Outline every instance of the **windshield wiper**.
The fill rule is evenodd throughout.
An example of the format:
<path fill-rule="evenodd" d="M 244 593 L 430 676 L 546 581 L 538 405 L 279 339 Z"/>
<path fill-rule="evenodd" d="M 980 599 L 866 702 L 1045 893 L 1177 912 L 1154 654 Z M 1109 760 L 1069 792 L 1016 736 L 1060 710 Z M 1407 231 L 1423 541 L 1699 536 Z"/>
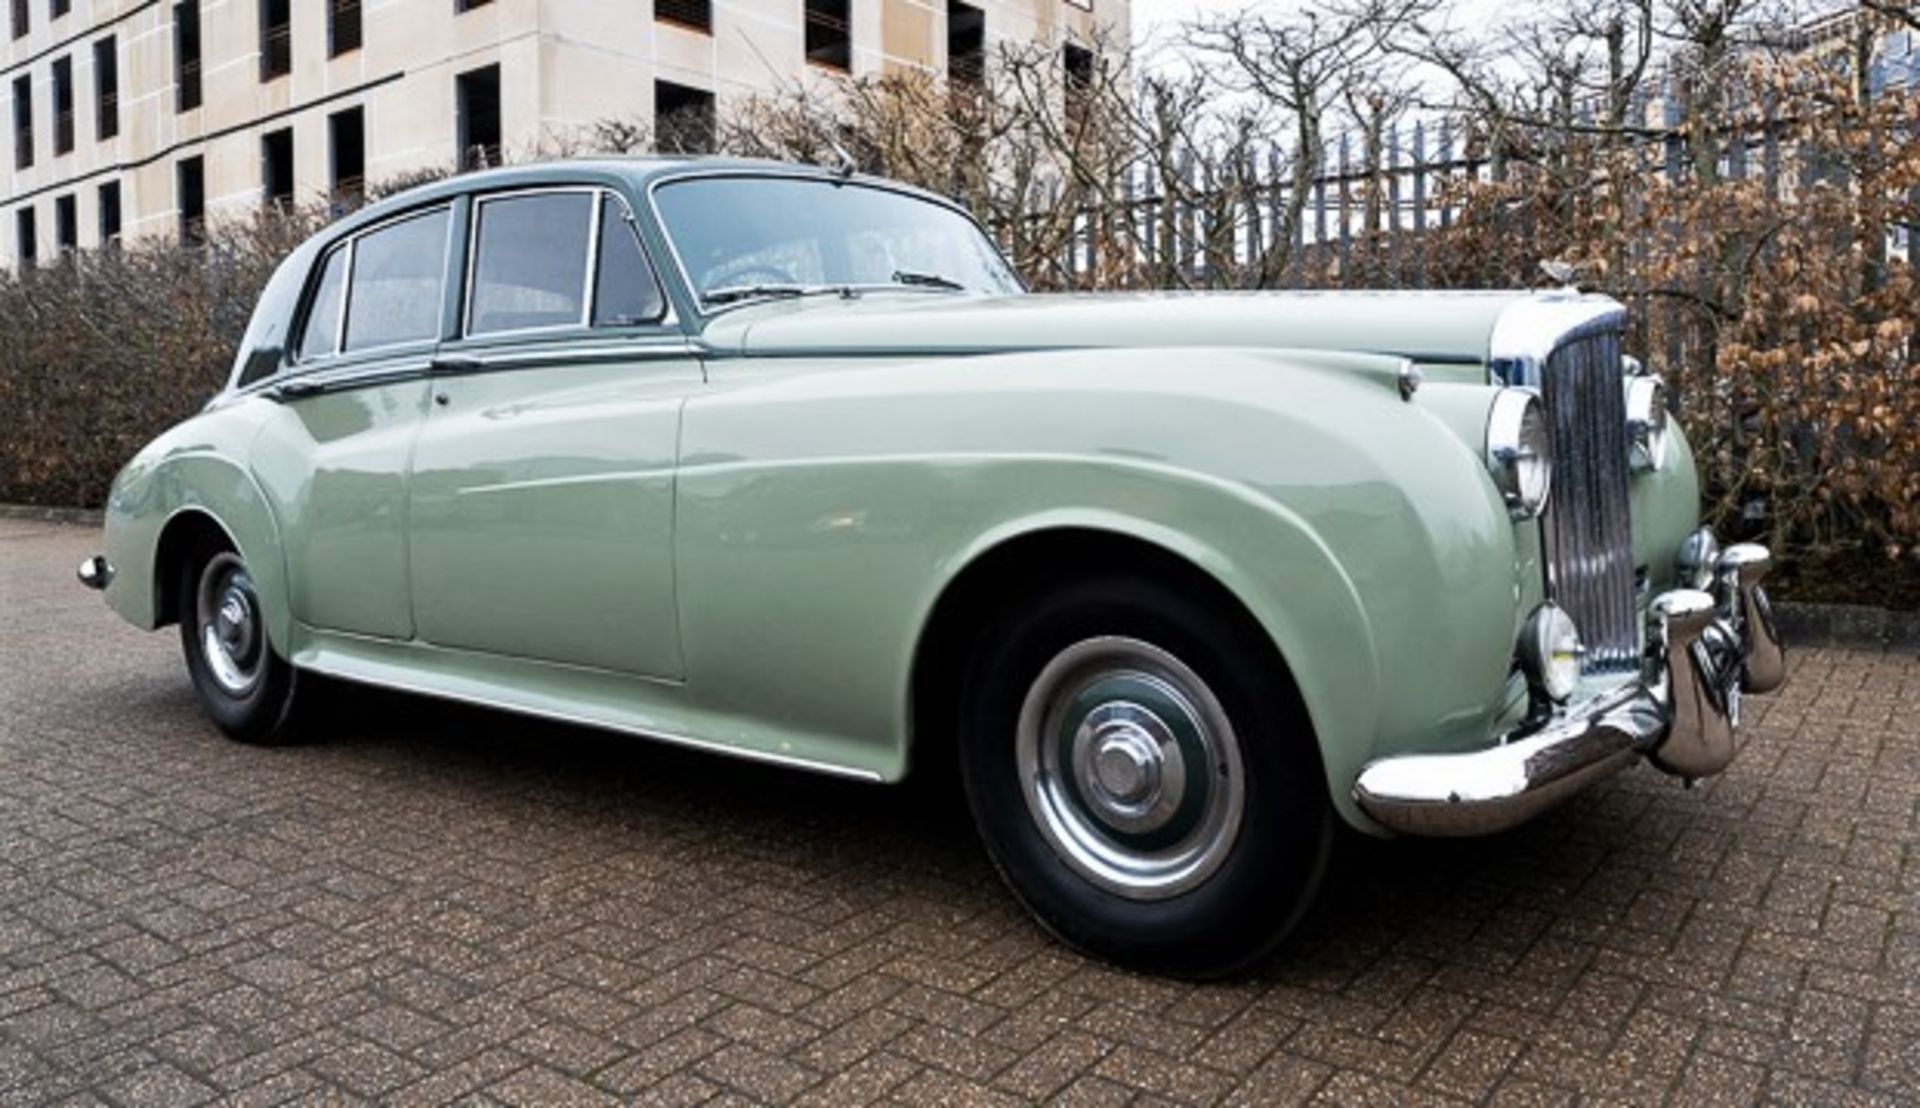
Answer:
<path fill-rule="evenodd" d="M 937 274 L 908 271 L 895 271 L 891 279 L 893 283 L 900 285 L 954 291 L 966 291 L 965 286 L 949 278 Z"/>
<path fill-rule="evenodd" d="M 798 297 L 832 290 L 795 284 L 760 283 L 747 285 L 727 286 L 705 291 L 699 296 L 702 303 L 713 305 L 727 304 L 755 298 Z"/>

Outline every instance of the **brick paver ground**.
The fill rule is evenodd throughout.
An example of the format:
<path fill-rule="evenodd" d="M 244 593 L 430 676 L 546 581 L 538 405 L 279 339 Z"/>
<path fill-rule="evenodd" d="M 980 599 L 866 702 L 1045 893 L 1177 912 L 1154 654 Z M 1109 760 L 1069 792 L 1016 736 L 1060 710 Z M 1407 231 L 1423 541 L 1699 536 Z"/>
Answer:
<path fill-rule="evenodd" d="M 1029 923 L 996 881 L 950 792 L 863 787 L 392 696 L 353 691 L 318 745 L 259 751 L 224 742 L 197 712 L 172 636 L 126 628 L 71 578 L 95 538 L 87 530 L 0 520 L 0 1103 L 351 1100 L 661 1101 L 1186 1102 L 1554 1103 L 1586 1098 L 1693 1103 L 1912 1104 L 1920 1097 L 1920 659 L 1834 650 L 1797 651 L 1790 689 L 1752 714 L 1748 747 L 1729 775 L 1691 792 L 1643 767 L 1523 830 L 1483 842 L 1356 844 L 1325 907 L 1284 956 L 1248 980 L 1205 987 L 1134 977 L 1062 950 Z"/>

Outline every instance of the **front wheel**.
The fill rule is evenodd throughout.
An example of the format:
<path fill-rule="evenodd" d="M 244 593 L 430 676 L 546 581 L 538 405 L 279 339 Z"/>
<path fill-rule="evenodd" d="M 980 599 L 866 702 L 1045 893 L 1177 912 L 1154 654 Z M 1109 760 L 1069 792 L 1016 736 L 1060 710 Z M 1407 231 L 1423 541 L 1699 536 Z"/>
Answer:
<path fill-rule="evenodd" d="M 238 741 L 262 745 L 282 744 L 292 739 L 298 677 L 292 666 L 275 652 L 269 640 L 260 600 L 244 560 L 235 551 L 220 549 L 186 561 L 179 586 L 181 635 L 187 668 L 205 711 L 226 735 Z"/>
<path fill-rule="evenodd" d="M 962 767 L 970 804 L 989 853 L 1016 894 L 1047 928 L 1077 947 L 1140 969 L 1199 978 L 1230 974 L 1269 953 L 1303 915 L 1322 877 L 1333 840 L 1333 818 L 1310 727 L 1267 645 L 1231 615 L 1153 580 L 1116 578 L 1072 584 L 1009 611 L 975 654 L 964 712 Z"/>

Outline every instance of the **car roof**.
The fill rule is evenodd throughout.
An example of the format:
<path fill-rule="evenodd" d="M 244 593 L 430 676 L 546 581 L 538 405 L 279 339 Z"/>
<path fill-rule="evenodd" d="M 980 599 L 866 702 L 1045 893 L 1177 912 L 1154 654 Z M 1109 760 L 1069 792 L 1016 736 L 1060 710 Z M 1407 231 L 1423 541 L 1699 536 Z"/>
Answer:
<path fill-rule="evenodd" d="M 738 157 L 673 155 L 622 155 L 555 159 L 463 173 L 401 191 L 369 205 L 333 223 L 320 237 L 331 241 L 400 212 L 432 202 L 480 192 L 543 185 L 627 182 L 637 195 L 656 181 L 673 177 L 711 173 L 816 178 L 822 180 L 847 180 L 905 192 L 952 207 L 956 202 L 939 194 L 881 177 L 810 164 Z"/>

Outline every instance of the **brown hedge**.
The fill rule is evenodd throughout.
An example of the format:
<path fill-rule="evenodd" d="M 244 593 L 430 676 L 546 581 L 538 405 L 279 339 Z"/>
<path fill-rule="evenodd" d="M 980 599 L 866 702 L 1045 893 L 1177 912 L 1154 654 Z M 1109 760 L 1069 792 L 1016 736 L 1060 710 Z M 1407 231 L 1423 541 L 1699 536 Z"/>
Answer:
<path fill-rule="evenodd" d="M 0 276 L 0 413 L 4 413 L 4 434 L 0 434 L 0 503 L 95 507 L 102 503 L 113 473 L 154 435 L 196 411 L 221 387 L 259 291 L 284 253 L 317 224 L 315 216 L 275 214 L 246 225 L 218 228 L 205 246 L 186 248 L 171 241 L 83 254 L 52 267 Z"/>

